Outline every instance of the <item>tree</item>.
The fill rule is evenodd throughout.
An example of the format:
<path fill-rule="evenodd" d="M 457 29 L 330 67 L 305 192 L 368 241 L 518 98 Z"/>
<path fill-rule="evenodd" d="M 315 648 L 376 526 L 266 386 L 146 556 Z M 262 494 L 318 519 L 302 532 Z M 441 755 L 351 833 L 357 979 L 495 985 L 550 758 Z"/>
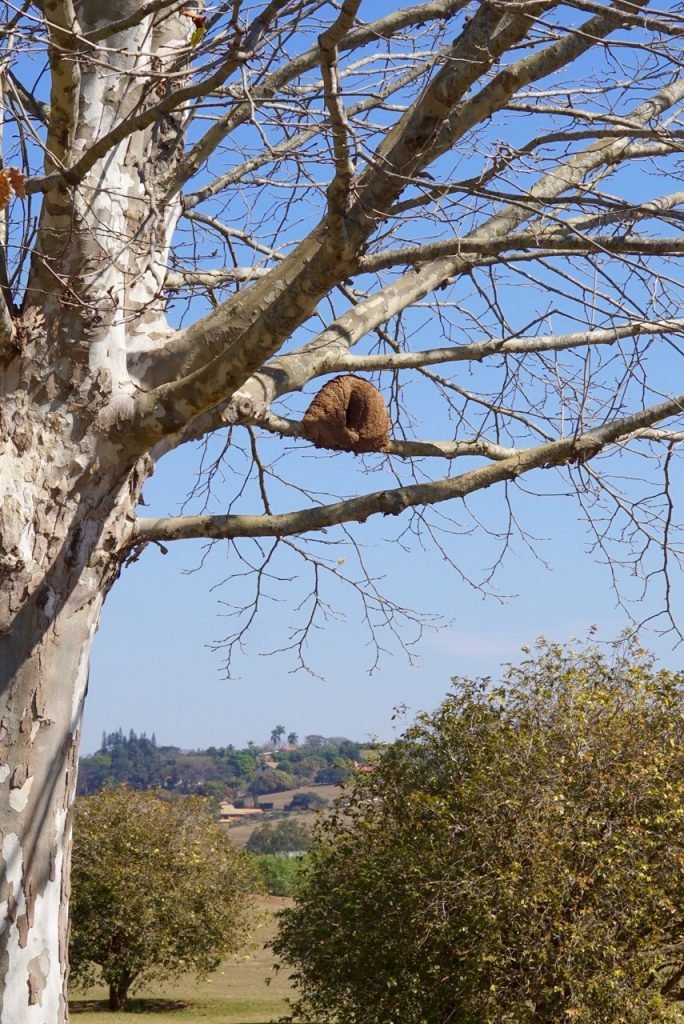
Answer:
<path fill-rule="evenodd" d="M 530 659 L 506 671 L 502 685 L 494 689 L 490 680 L 454 680 L 456 690 L 435 713 L 423 715 L 378 761 L 374 772 L 358 777 L 331 815 L 318 823 L 295 907 L 283 914 L 275 952 L 293 966 L 300 997 L 294 1009 L 294 1020 L 362 1024 L 466 1021 L 481 1024 L 552 1024 L 570 1020 L 586 1024 L 649 1024 L 673 1019 L 670 1001 L 684 995 L 682 833 L 684 809 L 684 675 L 657 670 L 634 643 L 607 653 L 592 645 L 577 651 L 543 641 Z"/>
<path fill-rule="evenodd" d="M 124 787 L 77 800 L 73 865 L 71 957 L 71 982 L 85 985 L 101 978 L 109 987 L 110 1009 L 124 1009 L 130 988 L 152 978 L 164 978 L 192 971 L 203 977 L 229 955 L 238 952 L 247 939 L 250 916 L 250 895 L 257 883 L 248 857 L 236 850 L 198 797 L 165 800 L 153 793 L 138 793 Z"/>
<path fill-rule="evenodd" d="M 275 749 L 281 745 L 282 737 L 285 735 L 286 731 L 285 727 L 282 725 L 277 725 L 271 732 L 270 737 L 271 743 Z"/>
<path fill-rule="evenodd" d="M 287 740 L 288 746 L 292 747 L 296 747 L 298 743 L 298 734 L 295 732 L 290 732 L 287 736 Z"/>
<path fill-rule="evenodd" d="M 340 785 L 346 782 L 351 776 L 351 770 L 349 767 L 337 764 L 322 768 L 316 773 L 315 780 L 315 784 L 330 785 Z"/>
<path fill-rule="evenodd" d="M 291 655 L 304 662 L 308 637 L 337 606 L 329 588 L 347 584 L 357 600 L 376 658 L 387 634 L 410 650 L 424 620 L 384 591 L 351 526 L 384 515 L 383 530 L 396 552 L 412 536 L 433 543 L 464 576 L 463 546 L 474 529 L 506 550 L 520 527 L 514 500 L 541 477 L 577 495 L 598 552 L 619 579 L 662 582 L 664 615 L 670 614 L 668 573 L 677 554 L 670 481 L 681 433 L 682 397 L 673 393 L 682 328 L 680 287 L 671 262 L 682 252 L 679 125 L 684 83 L 678 76 L 679 13 L 638 0 L 539 0 L 523 5 L 442 0 L 399 7 L 375 18 L 355 0 L 333 6 L 282 0 L 202 6 L 201 0 L 38 0 L 5 7 L 1 29 L 4 161 L 0 177 L 0 683 L 7 696 L 2 718 L 6 921 L 0 952 L 5 1017 L 51 1024 L 64 1020 L 71 807 L 89 653 L 104 599 L 124 566 L 150 546 L 192 537 L 226 540 L 234 555 L 234 628 L 223 641 L 227 656 L 241 649 L 250 624 L 269 641 L 271 598 L 294 594 Z M 137 516 L 143 486 L 159 460 L 199 440 L 209 446 L 187 514 L 176 518 Z M 499 483 L 501 523 L 480 522 L 468 497 Z M 331 446 L 312 484 L 298 459 L 310 441 Z M 304 416 L 313 391 L 331 374 L 343 378 Z M 217 480 L 229 487 L 213 514 Z M 390 404 L 388 417 L 370 379 Z M 420 410 L 431 416 L 421 438 Z"/>
<path fill-rule="evenodd" d="M 246 849 L 253 853 L 264 854 L 271 854 L 297 852 L 308 850 L 311 840 L 310 831 L 302 822 L 290 819 L 286 819 L 273 825 L 267 823 L 256 828 L 247 842 Z"/>
<path fill-rule="evenodd" d="M 287 811 L 301 811 L 318 810 L 327 806 L 328 801 L 317 793 L 311 792 L 301 792 L 295 794 L 290 802 L 283 808 Z"/>
<path fill-rule="evenodd" d="M 277 770 L 271 770 L 258 774 L 248 786 L 248 792 L 255 796 L 264 795 L 277 792 L 281 792 L 293 788 L 294 781 L 291 775 L 285 771 Z"/>
<path fill-rule="evenodd" d="M 264 888 L 270 895 L 293 897 L 302 872 L 304 856 L 286 857 L 276 854 L 263 854 L 254 856 L 254 864 Z"/>

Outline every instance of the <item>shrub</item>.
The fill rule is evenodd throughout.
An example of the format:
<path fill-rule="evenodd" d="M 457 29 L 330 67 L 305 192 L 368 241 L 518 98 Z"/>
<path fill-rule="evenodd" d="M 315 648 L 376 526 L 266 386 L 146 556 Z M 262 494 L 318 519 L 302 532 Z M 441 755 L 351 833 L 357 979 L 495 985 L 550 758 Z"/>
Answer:
<path fill-rule="evenodd" d="M 318 822 L 295 907 L 283 913 L 275 954 L 294 967 L 299 996 L 295 1020 L 352 1024 L 448 1024 L 650 1024 L 673 1019 L 671 1000 L 682 997 L 684 910 L 684 677 L 656 669 L 634 642 L 606 654 L 593 645 L 579 651 L 541 641 L 534 656 L 507 672 L 496 690 L 489 680 L 455 680 L 455 691 L 435 713 L 423 715 L 378 761 L 374 772 L 359 774 L 333 813 Z"/>
<path fill-rule="evenodd" d="M 269 894 L 279 896 L 291 896 L 295 894 L 305 861 L 306 855 L 290 856 L 279 854 L 263 854 L 254 856 L 254 864 L 260 880 L 263 886 Z"/>
<path fill-rule="evenodd" d="M 302 852 L 308 850 L 311 842 L 311 832 L 303 823 L 293 820 L 283 820 L 274 826 L 267 823 L 256 828 L 251 835 L 246 845 L 246 849 L 252 853 L 265 854 L 271 854 L 295 852 Z"/>
<path fill-rule="evenodd" d="M 303 793 L 297 793 L 285 807 L 285 811 L 303 811 L 321 809 L 327 806 L 328 801 L 315 793 L 305 792 Z"/>

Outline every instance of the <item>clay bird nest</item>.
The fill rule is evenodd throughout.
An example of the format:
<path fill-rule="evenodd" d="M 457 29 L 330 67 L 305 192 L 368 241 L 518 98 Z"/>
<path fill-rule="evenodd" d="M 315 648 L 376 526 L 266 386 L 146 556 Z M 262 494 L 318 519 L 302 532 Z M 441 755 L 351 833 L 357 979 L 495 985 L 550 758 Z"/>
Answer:
<path fill-rule="evenodd" d="M 303 435 L 317 447 L 351 451 L 358 453 L 381 451 L 389 442 L 389 415 L 384 401 L 378 390 L 369 382 L 353 375 L 342 375 L 326 383 L 313 399 L 303 419 Z"/>

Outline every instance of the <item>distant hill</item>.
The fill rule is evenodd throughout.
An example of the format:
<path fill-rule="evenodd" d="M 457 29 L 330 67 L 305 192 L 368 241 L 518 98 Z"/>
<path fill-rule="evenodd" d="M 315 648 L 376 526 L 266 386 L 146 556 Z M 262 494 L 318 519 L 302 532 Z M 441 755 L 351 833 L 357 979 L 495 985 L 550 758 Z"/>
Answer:
<path fill-rule="evenodd" d="M 191 751 L 172 746 L 158 746 L 154 736 L 138 735 L 132 730 L 127 734 L 120 730 L 103 736 L 100 750 L 79 760 L 78 795 L 88 795 L 110 786 L 126 784 L 137 790 L 161 788 L 185 794 L 197 794 L 216 798 L 255 798 L 312 784 L 334 785 L 348 777 L 355 764 L 363 763 L 371 751 L 344 737 L 307 736 L 302 743 L 291 743 L 281 748 L 263 750 L 253 745 L 240 749 L 230 746 Z"/>

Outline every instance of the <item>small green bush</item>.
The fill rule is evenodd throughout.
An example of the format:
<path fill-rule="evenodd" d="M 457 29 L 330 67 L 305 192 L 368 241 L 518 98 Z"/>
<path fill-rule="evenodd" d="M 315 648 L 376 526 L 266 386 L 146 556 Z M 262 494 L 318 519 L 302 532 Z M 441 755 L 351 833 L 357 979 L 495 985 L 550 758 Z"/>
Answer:
<path fill-rule="evenodd" d="M 302 811 L 322 809 L 327 806 L 328 801 L 316 793 L 308 792 L 297 793 L 285 807 L 285 811 Z"/>
<path fill-rule="evenodd" d="M 263 886 L 269 894 L 277 896 L 293 896 L 296 892 L 307 855 L 289 856 L 278 854 L 262 854 L 254 856 L 254 864 L 259 878 Z"/>
<path fill-rule="evenodd" d="M 311 842 L 311 835 L 309 829 L 299 821 L 286 819 L 279 822 L 275 826 L 267 823 L 255 829 L 247 843 L 246 848 L 250 853 L 261 854 L 294 853 L 307 851 Z"/>

